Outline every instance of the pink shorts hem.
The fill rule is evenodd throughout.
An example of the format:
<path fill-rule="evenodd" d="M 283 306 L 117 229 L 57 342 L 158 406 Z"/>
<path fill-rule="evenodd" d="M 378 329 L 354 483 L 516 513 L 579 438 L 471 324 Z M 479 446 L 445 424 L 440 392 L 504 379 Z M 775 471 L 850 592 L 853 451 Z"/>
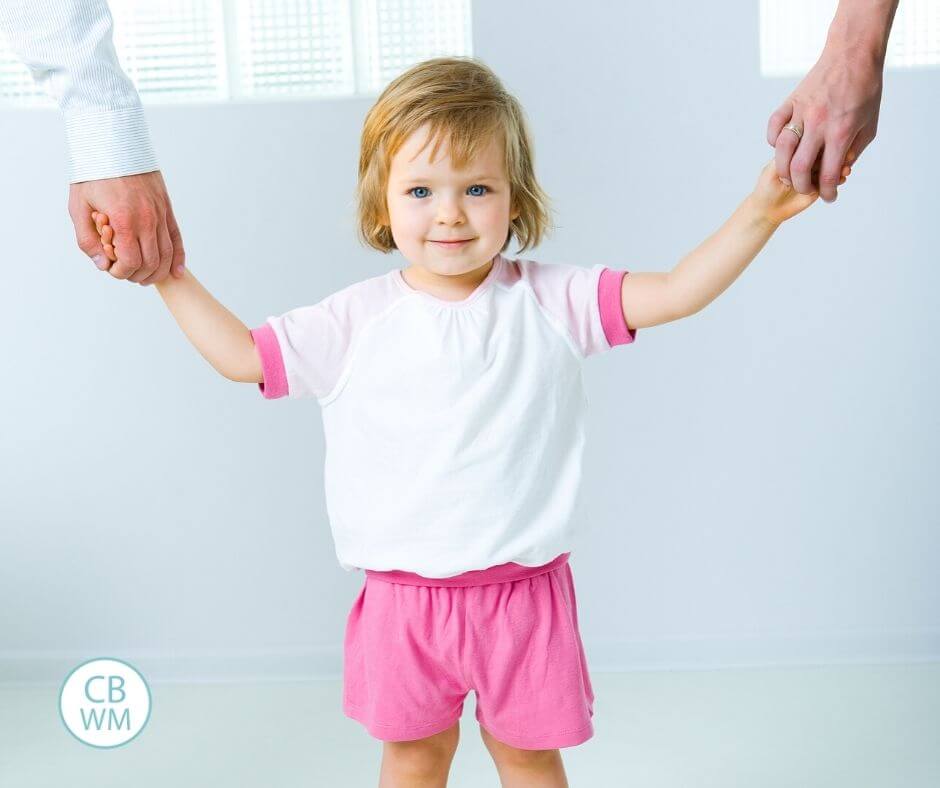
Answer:
<path fill-rule="evenodd" d="M 391 724 L 372 721 L 364 710 L 344 700 L 343 707 L 344 715 L 362 724 L 373 737 L 383 741 L 412 741 L 428 737 L 447 730 L 457 722 L 462 716 L 464 702 L 460 703 L 459 709 L 447 721 L 427 723 L 419 726 L 409 726 L 403 727 L 397 724 Z"/>
<path fill-rule="evenodd" d="M 477 709 L 476 720 L 497 740 L 505 744 L 518 749 L 535 750 L 563 748 L 580 745 L 594 736 L 594 728 L 592 720 L 578 729 L 535 737 L 503 732 L 490 726 Z"/>

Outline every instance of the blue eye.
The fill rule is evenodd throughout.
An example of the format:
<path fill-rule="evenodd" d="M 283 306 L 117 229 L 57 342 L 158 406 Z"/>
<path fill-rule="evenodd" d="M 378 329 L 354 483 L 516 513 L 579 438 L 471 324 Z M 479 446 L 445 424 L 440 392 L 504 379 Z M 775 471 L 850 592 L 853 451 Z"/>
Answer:
<path fill-rule="evenodd" d="M 468 191 L 472 189 L 480 189 L 484 190 L 484 193 L 475 193 L 471 196 L 484 196 L 485 192 L 489 190 L 487 186 L 479 184 L 476 184 L 468 187 Z M 414 194 L 415 191 L 420 190 L 429 191 L 427 187 L 420 186 L 411 188 L 408 193 L 413 196 L 419 199 L 427 195 L 420 195 Z"/>

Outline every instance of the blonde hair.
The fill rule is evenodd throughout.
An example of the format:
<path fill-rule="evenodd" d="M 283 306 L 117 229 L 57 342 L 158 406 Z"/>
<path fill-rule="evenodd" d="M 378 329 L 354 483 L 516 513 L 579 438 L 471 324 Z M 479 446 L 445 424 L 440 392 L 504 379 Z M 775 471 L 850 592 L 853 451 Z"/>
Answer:
<path fill-rule="evenodd" d="M 413 132 L 430 122 L 429 139 L 436 140 L 431 155 L 432 162 L 443 139 L 447 139 L 453 167 L 462 170 L 495 135 L 504 142 L 505 170 L 511 189 L 511 211 L 518 210 L 518 216 L 511 220 L 508 234 L 501 251 L 505 250 L 514 234 L 522 245 L 520 251 L 536 246 L 550 227 L 550 200 L 536 180 L 531 138 L 521 105 L 504 87 L 493 71 L 480 61 L 469 57 L 440 57 L 417 63 L 390 82 L 367 114 L 362 131 L 357 192 L 359 238 L 365 244 L 386 253 L 396 248 L 388 221 L 386 193 L 392 158 Z"/>

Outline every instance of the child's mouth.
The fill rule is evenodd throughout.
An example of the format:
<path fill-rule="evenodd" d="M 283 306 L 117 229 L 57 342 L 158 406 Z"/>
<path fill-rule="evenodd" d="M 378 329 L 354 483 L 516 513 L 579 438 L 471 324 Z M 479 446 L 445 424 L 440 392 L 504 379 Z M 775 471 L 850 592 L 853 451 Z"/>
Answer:
<path fill-rule="evenodd" d="M 431 240 L 430 242 L 442 248 L 461 248 L 475 239 L 464 239 L 466 240 L 445 241 Z"/>

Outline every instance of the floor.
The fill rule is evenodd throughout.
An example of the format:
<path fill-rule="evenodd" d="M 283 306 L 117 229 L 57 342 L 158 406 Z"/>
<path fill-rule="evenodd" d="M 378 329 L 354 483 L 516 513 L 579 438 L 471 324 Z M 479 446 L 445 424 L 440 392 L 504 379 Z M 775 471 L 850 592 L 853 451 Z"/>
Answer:
<path fill-rule="evenodd" d="M 595 692 L 595 736 L 584 744 L 561 750 L 570 785 L 652 788 L 934 788 L 940 787 L 940 662 L 905 665 L 792 667 L 721 670 L 591 673 Z M 126 746 L 101 751 L 84 745 L 69 734 L 57 713 L 58 686 L 0 686 L 0 785 L 4 788 L 156 788 L 348 786 L 377 786 L 382 745 L 342 712 L 340 680 L 299 682 L 190 684 L 152 682 L 153 711 L 146 729 Z M 454 788 L 499 787 L 498 776 L 478 733 L 473 692 L 465 703 L 460 742 L 448 785 Z"/>

